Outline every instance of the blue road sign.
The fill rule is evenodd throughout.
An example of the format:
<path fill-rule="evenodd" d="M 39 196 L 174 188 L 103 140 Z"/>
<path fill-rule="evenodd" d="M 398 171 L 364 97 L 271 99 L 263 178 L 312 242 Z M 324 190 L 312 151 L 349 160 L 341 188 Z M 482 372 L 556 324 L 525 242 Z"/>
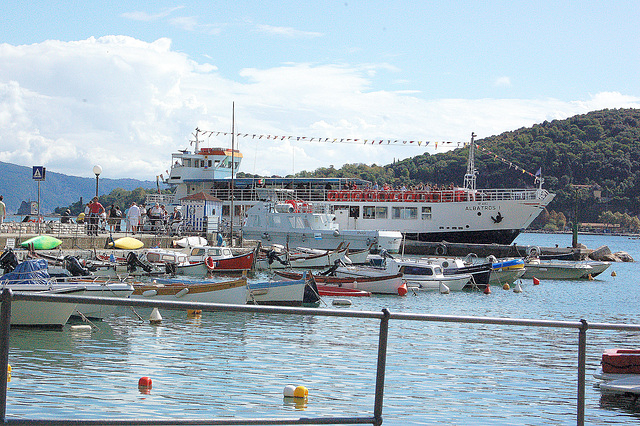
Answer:
<path fill-rule="evenodd" d="M 45 179 L 46 168 L 43 166 L 33 166 L 32 176 L 33 180 L 40 181 L 44 181 Z"/>

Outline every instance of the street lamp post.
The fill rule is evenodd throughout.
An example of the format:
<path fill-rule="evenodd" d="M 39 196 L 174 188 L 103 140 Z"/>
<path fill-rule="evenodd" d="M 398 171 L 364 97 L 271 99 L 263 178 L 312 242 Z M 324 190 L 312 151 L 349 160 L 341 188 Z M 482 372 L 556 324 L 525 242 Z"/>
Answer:
<path fill-rule="evenodd" d="M 95 165 L 93 168 L 93 173 L 95 174 L 96 178 L 96 189 L 95 196 L 98 197 L 99 187 L 99 176 L 102 172 L 102 167 L 99 165 Z"/>

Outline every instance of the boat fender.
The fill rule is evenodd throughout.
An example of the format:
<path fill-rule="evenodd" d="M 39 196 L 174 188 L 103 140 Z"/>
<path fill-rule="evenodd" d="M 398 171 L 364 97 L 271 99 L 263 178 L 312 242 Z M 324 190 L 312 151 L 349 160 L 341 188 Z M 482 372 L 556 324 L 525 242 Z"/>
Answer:
<path fill-rule="evenodd" d="M 175 296 L 176 298 L 180 298 L 184 296 L 189 292 L 189 288 L 186 288 L 186 287 L 177 292 Z"/>
<path fill-rule="evenodd" d="M 436 255 L 438 255 L 442 256 L 447 254 L 447 249 L 446 245 L 442 244 L 440 244 L 436 246 L 435 251 Z"/>
<path fill-rule="evenodd" d="M 352 302 L 348 299 L 334 299 L 331 303 L 335 306 L 351 306 Z"/>
<path fill-rule="evenodd" d="M 142 293 L 143 297 L 152 297 L 156 295 L 157 295 L 157 290 L 151 289 L 149 290 L 147 290 Z"/>
<path fill-rule="evenodd" d="M 538 257 L 541 253 L 541 251 L 539 247 L 537 246 L 529 246 L 527 249 L 527 255 L 530 257 Z"/>
<path fill-rule="evenodd" d="M 399 296 L 404 296 L 408 293 L 408 289 L 406 283 L 406 282 L 399 286 L 397 290 Z"/>

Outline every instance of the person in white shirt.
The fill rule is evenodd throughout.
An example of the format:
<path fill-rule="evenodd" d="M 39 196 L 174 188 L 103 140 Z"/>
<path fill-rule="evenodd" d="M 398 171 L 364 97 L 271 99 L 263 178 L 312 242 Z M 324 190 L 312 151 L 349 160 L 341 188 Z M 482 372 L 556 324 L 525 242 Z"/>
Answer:
<path fill-rule="evenodd" d="M 133 234 L 136 234 L 140 219 L 140 210 L 136 203 L 132 201 L 130 208 L 128 209 L 127 216 L 128 223 L 131 228 Z"/>

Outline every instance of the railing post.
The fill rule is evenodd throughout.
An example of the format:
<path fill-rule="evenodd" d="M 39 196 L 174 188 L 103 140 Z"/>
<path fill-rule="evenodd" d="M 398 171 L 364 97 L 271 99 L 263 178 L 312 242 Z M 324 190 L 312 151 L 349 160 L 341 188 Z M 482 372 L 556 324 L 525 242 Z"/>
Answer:
<path fill-rule="evenodd" d="M 390 313 L 388 309 L 384 308 L 382 311 L 385 316 L 381 319 L 379 336 L 378 359 L 377 364 L 376 383 L 375 394 L 374 413 L 375 425 L 378 426 L 382 424 L 382 414 L 384 390 L 384 384 L 386 364 L 388 332 L 388 329 Z"/>
<path fill-rule="evenodd" d="M 8 374 L 9 337 L 10 333 L 11 303 L 12 297 L 12 293 L 11 289 L 5 288 L 0 296 L 0 300 L 2 301 L 0 311 L 0 423 L 5 423 Z"/>
<path fill-rule="evenodd" d="M 582 326 L 579 329 L 578 356 L 578 386 L 577 409 L 577 426 L 584 426 L 585 404 L 585 383 L 586 361 L 586 332 L 588 328 L 588 324 L 585 319 L 581 319 Z"/>

